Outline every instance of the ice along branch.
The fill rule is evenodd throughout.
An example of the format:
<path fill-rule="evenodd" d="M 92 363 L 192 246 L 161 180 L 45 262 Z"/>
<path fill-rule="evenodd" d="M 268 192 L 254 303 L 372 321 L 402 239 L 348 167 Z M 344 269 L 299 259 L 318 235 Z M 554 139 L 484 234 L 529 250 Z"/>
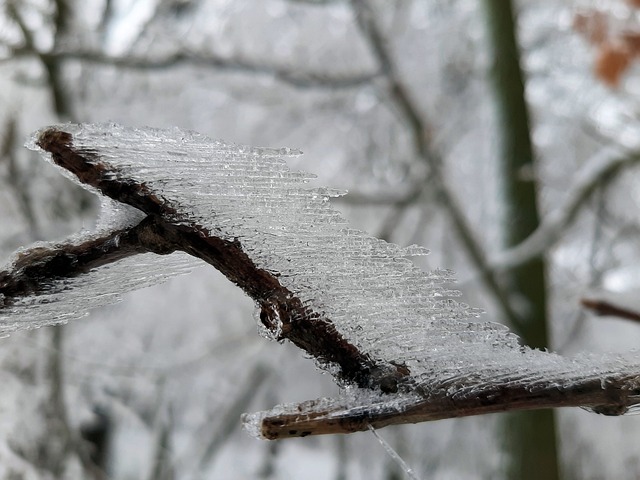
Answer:
<path fill-rule="evenodd" d="M 593 378 L 581 380 L 564 387 L 558 384 L 535 390 L 522 385 L 496 385 L 486 388 L 478 387 L 477 391 L 466 395 L 450 395 L 445 393 L 408 398 L 405 403 L 402 398 L 386 402 L 357 405 L 342 405 L 339 401 L 326 403 L 317 400 L 289 406 L 280 406 L 269 412 L 262 412 L 245 416 L 245 422 L 256 424 L 258 435 L 269 440 L 327 434 L 344 434 L 367 430 L 370 426 L 376 429 L 391 425 L 414 423 L 510 411 L 517 411 L 579 406 L 604 415 L 614 416 L 626 413 L 630 407 L 640 403 L 640 386 L 635 375 L 624 377 L 612 375 L 608 378 Z"/>
<path fill-rule="evenodd" d="M 286 270 L 259 268 L 248 239 L 216 234 L 217 223 L 205 224 L 186 208 L 168 200 L 145 171 L 139 179 L 111 159 L 114 153 L 97 141 L 85 143 L 75 127 L 50 127 L 39 134 L 35 143 L 51 155 L 52 161 L 75 175 L 80 182 L 117 201 L 138 209 L 146 215 L 137 225 L 80 243 L 35 248 L 20 255 L 7 272 L 0 272 L 0 310 L 29 296 L 50 293 L 50 288 L 98 267 L 141 253 L 167 254 L 179 250 L 210 263 L 253 298 L 260 309 L 260 322 L 279 340 L 287 339 L 322 363 L 329 364 L 338 382 L 358 387 L 356 398 L 308 402 L 292 407 L 277 408 L 250 421 L 258 433 L 267 439 L 333 433 L 347 433 L 374 427 L 504 411 L 581 405 L 601 414 L 621 415 L 640 402 L 640 383 L 637 362 L 604 361 L 601 366 L 583 360 L 561 360 L 558 356 L 526 350 L 502 329 L 490 324 L 475 328 L 473 323 L 456 322 L 451 303 L 422 303 L 422 292 L 412 296 L 400 288 L 391 292 L 414 306 L 428 305 L 431 317 L 404 315 L 394 309 L 384 313 L 393 319 L 370 344 L 348 337 L 338 315 L 329 314 L 293 293 L 294 286 L 284 286 Z M 345 244 L 349 255 L 366 256 L 370 243 Z M 396 285 L 411 272 L 397 271 L 395 263 L 387 274 Z M 418 285 L 409 281 L 401 286 L 406 290 L 423 288 L 424 276 Z M 370 316 L 357 326 L 365 333 L 371 333 Z M 449 331 L 434 314 L 448 317 L 454 327 Z M 400 334 L 407 321 L 417 323 L 407 330 L 405 340 Z M 464 353 L 475 344 L 480 350 L 468 358 Z M 135 155 L 136 150 L 118 149 L 120 156 Z M 205 213 L 215 222 L 219 207 Z M 192 195 L 201 194 L 201 183 L 196 183 Z M 239 177 L 244 179 L 249 167 L 241 167 Z M 437 355 L 443 348 L 449 354 L 442 359 Z M 379 288 L 377 280 L 365 288 Z M 227 175 L 222 175 L 220 184 L 227 184 Z M 393 348 L 380 348 L 387 340 Z M 356 305 L 369 299 L 363 296 Z M 166 139 L 164 131 L 157 138 Z M 99 126 L 98 136 L 105 131 Z"/>
<path fill-rule="evenodd" d="M 237 239 L 232 241 L 213 236 L 209 230 L 189 220 L 144 184 L 128 178 L 102 160 L 98 150 L 75 148 L 72 135 L 59 128 L 48 128 L 39 135 L 36 144 L 51 155 L 53 162 L 74 174 L 82 184 L 91 186 L 112 199 L 139 209 L 147 215 L 143 221 L 130 229 L 113 233 L 103 238 L 77 245 L 59 245 L 49 249 L 41 247 L 22 254 L 9 272 L 0 272 L 0 293 L 7 299 L 37 293 L 44 290 L 51 282 L 66 277 L 78 276 L 94 268 L 140 253 L 166 254 L 181 251 L 201 259 L 213 266 L 246 292 L 261 307 L 260 321 L 280 340 L 287 339 L 321 362 L 336 364 L 339 368 L 338 379 L 357 386 L 387 392 L 398 392 L 400 380 L 410 374 L 405 367 L 379 361 L 360 351 L 341 336 L 330 320 L 304 306 L 301 300 L 279 282 L 277 276 L 257 267 Z"/>

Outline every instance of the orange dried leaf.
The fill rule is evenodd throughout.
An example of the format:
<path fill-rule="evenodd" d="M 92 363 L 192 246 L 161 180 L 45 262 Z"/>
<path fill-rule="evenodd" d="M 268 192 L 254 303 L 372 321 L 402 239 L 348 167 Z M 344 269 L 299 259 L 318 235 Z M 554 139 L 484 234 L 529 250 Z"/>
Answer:
<path fill-rule="evenodd" d="M 621 78 L 625 71 L 629 68 L 631 61 L 633 55 L 629 47 L 623 42 L 608 42 L 603 44 L 598 50 L 595 66 L 595 76 L 610 87 L 614 88 L 619 85 Z"/>
<path fill-rule="evenodd" d="M 592 44 L 599 45 L 606 41 L 608 34 L 608 22 L 607 17 L 602 11 L 592 10 L 587 12 L 579 12 L 574 15 L 573 22 L 573 29 L 581 34 Z"/>
<path fill-rule="evenodd" d="M 640 56 L 640 33 L 624 33 L 621 38 L 631 53 L 633 57 Z"/>

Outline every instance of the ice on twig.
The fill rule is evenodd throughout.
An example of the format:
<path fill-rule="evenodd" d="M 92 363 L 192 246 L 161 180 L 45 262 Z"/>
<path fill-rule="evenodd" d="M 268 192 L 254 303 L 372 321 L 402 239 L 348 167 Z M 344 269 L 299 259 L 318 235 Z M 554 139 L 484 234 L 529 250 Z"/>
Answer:
<path fill-rule="evenodd" d="M 131 291 L 162 283 L 173 276 L 189 272 L 200 263 L 183 253 L 177 253 L 169 256 L 159 257 L 153 254 L 147 254 L 121 260 L 112 264 L 97 268 L 89 274 L 53 282 L 46 291 L 37 295 L 26 296 L 12 304 L 4 306 L 0 297 L 0 336 L 17 330 L 38 328 L 46 326 L 66 323 L 71 320 L 85 316 L 92 309 L 119 302 L 123 295 Z"/>
<path fill-rule="evenodd" d="M 193 132 L 179 130 L 133 129 L 111 124 L 103 125 L 63 125 L 56 128 L 70 135 L 73 148 L 120 184 L 138 186 L 126 199 L 146 196 L 152 206 L 159 206 L 163 221 L 189 229 L 196 228 L 199 238 L 216 238 L 228 246 L 239 247 L 257 269 L 287 291 L 287 298 L 268 299 L 262 291 L 256 301 L 271 305 L 275 329 L 271 336 L 278 338 L 301 325 L 316 326 L 321 322 L 344 341 L 345 351 L 357 352 L 366 368 L 353 376 L 371 375 L 371 385 L 394 392 L 387 379 L 389 371 L 404 375 L 402 391 L 385 399 L 404 409 L 402 395 L 418 392 L 422 398 L 464 399 L 492 389 L 520 387 L 529 392 L 566 389 L 573 384 L 597 379 L 616 380 L 640 374 L 638 361 L 605 361 L 588 357 L 571 359 L 521 346 L 516 336 L 503 326 L 495 323 L 470 321 L 479 311 L 455 300 L 447 285 L 453 277 L 447 270 L 422 271 L 406 257 L 427 253 L 418 246 L 403 248 L 349 227 L 344 218 L 330 206 L 329 198 L 343 193 L 307 185 L 313 175 L 289 170 L 284 157 L 298 153 L 291 150 L 250 148 L 224 143 Z M 159 257 L 135 256 L 128 261 L 98 268 L 87 275 L 54 283 L 49 291 L 0 310 L 0 323 L 5 331 L 23 326 L 38 325 L 69 319 L 90 307 L 107 303 L 120 293 L 159 281 L 186 268 L 183 260 L 162 262 Z M 295 297 L 304 308 L 286 327 L 282 324 L 280 303 Z M 44 132 L 37 132 L 31 146 L 37 148 Z M 336 365 L 329 362 L 320 365 L 336 373 Z"/>

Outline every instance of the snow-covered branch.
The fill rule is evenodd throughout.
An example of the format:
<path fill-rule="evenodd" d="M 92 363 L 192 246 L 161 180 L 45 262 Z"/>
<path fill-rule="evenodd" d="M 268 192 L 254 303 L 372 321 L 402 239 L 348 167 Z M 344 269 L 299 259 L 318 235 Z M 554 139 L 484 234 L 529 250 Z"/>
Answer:
<path fill-rule="evenodd" d="M 557 242 L 566 228 L 572 223 L 578 213 L 595 189 L 613 179 L 619 171 L 640 161 L 640 152 L 623 152 L 606 149 L 595 156 L 580 170 L 566 195 L 562 204 L 545 216 L 540 225 L 525 241 L 513 248 L 501 253 L 492 260 L 491 265 L 498 270 L 505 270 L 525 263 L 543 254 Z"/>
<path fill-rule="evenodd" d="M 246 418 L 253 432 L 267 438 L 356 431 L 368 428 L 502 411 L 567 406 L 584 406 L 598 413 L 620 415 L 640 402 L 640 365 L 636 357 L 580 357 L 571 359 L 525 347 L 502 325 L 467 320 L 480 312 L 451 298 L 458 293 L 445 287 L 453 278 L 449 271 L 422 272 L 407 257 L 427 253 L 422 247 L 401 248 L 350 228 L 327 200 L 339 192 L 304 185 L 313 176 L 289 170 L 283 158 L 299 153 L 288 149 L 263 149 L 231 145 L 181 130 L 130 129 L 114 125 L 67 125 L 45 128 L 34 136 L 31 147 L 45 152 L 51 161 L 85 187 L 123 206 L 123 218 L 117 214 L 98 231 L 58 245 L 39 245 L 19 254 L 0 274 L 0 331 L 5 332 L 64 321 L 81 315 L 85 309 L 115 301 L 118 294 L 160 281 L 193 265 L 170 253 L 183 252 L 214 266 L 255 301 L 261 333 L 274 340 L 292 342 L 332 374 L 345 393 L 339 398 L 276 408 L 273 412 Z"/>
<path fill-rule="evenodd" d="M 43 61 L 53 62 L 78 61 L 88 64 L 112 66 L 129 70 L 162 70 L 187 66 L 214 69 L 219 71 L 271 77 L 283 83 L 296 88 L 339 89 L 357 88 L 372 82 L 382 74 L 377 72 L 353 73 L 336 74 L 324 72 L 303 72 L 284 66 L 238 58 L 218 56 L 211 51 L 205 54 L 180 51 L 171 54 L 155 57 L 145 57 L 129 55 L 125 56 L 110 56 L 97 51 L 77 50 L 65 50 L 49 52 L 39 52 L 32 48 L 12 48 L 10 55 L 5 57 L 5 61 L 14 58 L 36 55 Z"/>
<path fill-rule="evenodd" d="M 72 134 L 57 128 L 42 131 L 36 140 L 37 146 L 49 153 L 54 163 L 70 172 L 84 185 L 89 186 L 114 200 L 138 209 L 148 216 L 133 228 L 113 232 L 106 236 L 79 243 L 36 248 L 21 254 L 8 271 L 0 272 L 0 296 L 6 306 L 12 304 L 15 298 L 38 293 L 49 288 L 52 282 L 84 274 L 95 268 L 135 254 L 146 253 L 167 254 L 177 251 L 182 251 L 203 260 L 213 266 L 242 289 L 260 306 L 260 322 L 280 341 L 287 339 L 320 361 L 339 365 L 342 380 L 364 387 L 379 388 L 384 391 L 397 390 L 397 379 L 407 374 L 401 366 L 380 365 L 343 338 L 328 319 L 323 317 L 322 313 L 305 306 L 300 298 L 279 282 L 278 275 L 258 267 L 248 255 L 238 239 L 225 239 L 212 233 L 208 228 L 194 223 L 143 182 L 134 181 L 102 160 L 100 152 L 84 148 L 75 148 Z M 313 321 L 300 322 L 305 318 Z"/>
<path fill-rule="evenodd" d="M 370 426 L 377 429 L 390 425 L 417 423 L 444 419 L 511 411 L 579 406 L 600 414 L 613 416 L 624 414 L 630 406 L 640 402 L 640 386 L 636 375 L 622 376 L 613 373 L 600 379 L 582 379 L 570 384 L 550 382 L 547 386 L 536 389 L 519 385 L 500 384 L 487 387 L 473 387 L 451 395 L 399 396 L 387 399 L 364 394 L 343 396 L 339 398 L 314 400 L 300 404 L 281 405 L 270 411 L 244 415 L 245 428 L 253 435 L 259 438 L 274 439 L 366 431 Z"/>

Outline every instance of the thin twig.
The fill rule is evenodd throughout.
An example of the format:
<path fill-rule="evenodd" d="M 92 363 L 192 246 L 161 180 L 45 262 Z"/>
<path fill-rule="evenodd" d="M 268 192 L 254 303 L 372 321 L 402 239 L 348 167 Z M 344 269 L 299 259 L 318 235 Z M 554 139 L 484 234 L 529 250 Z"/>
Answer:
<path fill-rule="evenodd" d="M 254 398 L 257 391 L 268 378 L 271 372 L 264 366 L 258 363 L 254 365 L 253 369 L 243 383 L 241 387 L 234 396 L 228 396 L 229 400 L 227 407 L 222 409 L 217 408 L 215 413 L 220 422 L 218 426 L 212 430 L 209 425 L 207 429 L 210 433 L 208 440 L 202 446 L 201 455 L 197 462 L 197 468 L 201 473 L 214 460 L 221 447 L 228 441 L 230 436 L 238 428 L 238 420 Z"/>
<path fill-rule="evenodd" d="M 593 378 L 577 381 L 568 385 L 550 380 L 546 387 L 533 390 L 527 386 L 502 384 L 483 388 L 479 386 L 471 395 L 452 397 L 444 393 L 421 398 L 411 397 L 403 401 L 402 397 L 391 398 L 387 401 L 382 397 L 376 402 L 370 400 L 360 405 L 351 400 L 345 403 L 340 400 L 324 399 L 293 405 L 276 407 L 273 412 L 264 412 L 244 417 L 246 421 L 257 422 L 262 438 L 277 439 L 315 435 L 350 433 L 367 430 L 371 427 L 378 429 L 390 425 L 405 424 L 501 412 L 580 406 L 605 415 L 622 415 L 631 406 L 640 402 L 640 385 L 636 374 L 621 377 L 612 374 L 609 378 Z"/>
<path fill-rule="evenodd" d="M 588 309 L 598 316 L 610 316 L 633 321 L 636 322 L 640 322 L 640 312 L 626 307 L 621 306 L 605 300 L 586 298 L 582 298 L 580 302 L 582 306 Z"/>
<path fill-rule="evenodd" d="M 170 400 L 166 400 L 165 377 L 160 377 L 157 382 L 158 396 L 156 401 L 154 418 L 153 422 L 154 434 L 152 463 L 148 478 L 150 480 L 169 480 L 174 478 L 173 471 L 174 467 L 173 454 L 171 447 L 171 439 L 173 431 L 173 418 L 172 405 Z"/>
<path fill-rule="evenodd" d="M 132 56 L 120 57 L 106 55 L 100 52 L 76 50 L 45 52 L 38 52 L 32 48 L 23 47 L 12 50 L 12 56 L 5 60 L 17 57 L 36 55 L 44 61 L 54 61 L 59 62 L 73 60 L 91 64 L 112 66 L 132 70 L 163 70 L 185 66 L 214 69 L 228 72 L 269 76 L 292 87 L 304 89 L 312 88 L 317 89 L 346 89 L 357 88 L 370 83 L 380 76 L 379 72 L 346 74 L 341 75 L 311 72 L 301 72 L 288 67 L 261 63 L 239 58 L 227 58 L 218 56 L 211 52 L 203 54 L 180 52 L 165 56 L 153 58 L 137 57 Z"/>
<path fill-rule="evenodd" d="M 33 203 L 33 199 L 29 192 L 28 183 L 31 179 L 26 175 L 22 174 L 18 166 L 18 160 L 16 156 L 17 132 L 16 118 L 12 117 L 7 120 L 4 129 L 4 138 L 0 146 L 0 163 L 7 161 L 7 188 L 10 188 L 13 192 L 21 212 L 28 226 L 29 232 L 32 239 L 40 239 L 40 230 Z"/>
<path fill-rule="evenodd" d="M 36 47 L 32 33 L 24 21 L 20 12 L 13 1 L 8 2 L 8 11 L 10 16 L 17 24 L 23 36 L 24 46 L 13 50 L 11 56 L 21 56 L 20 52 L 29 52 L 30 57 L 34 55 L 39 59 L 47 73 L 47 79 L 51 93 L 53 106 L 54 110 L 59 118 L 68 119 L 72 118 L 71 106 L 66 94 L 62 74 L 62 66 L 59 58 L 47 55 L 39 51 Z M 67 16 L 69 15 L 68 8 L 63 0 L 55 0 L 56 7 L 53 19 L 54 29 L 54 48 L 64 33 L 68 21 Z"/>

